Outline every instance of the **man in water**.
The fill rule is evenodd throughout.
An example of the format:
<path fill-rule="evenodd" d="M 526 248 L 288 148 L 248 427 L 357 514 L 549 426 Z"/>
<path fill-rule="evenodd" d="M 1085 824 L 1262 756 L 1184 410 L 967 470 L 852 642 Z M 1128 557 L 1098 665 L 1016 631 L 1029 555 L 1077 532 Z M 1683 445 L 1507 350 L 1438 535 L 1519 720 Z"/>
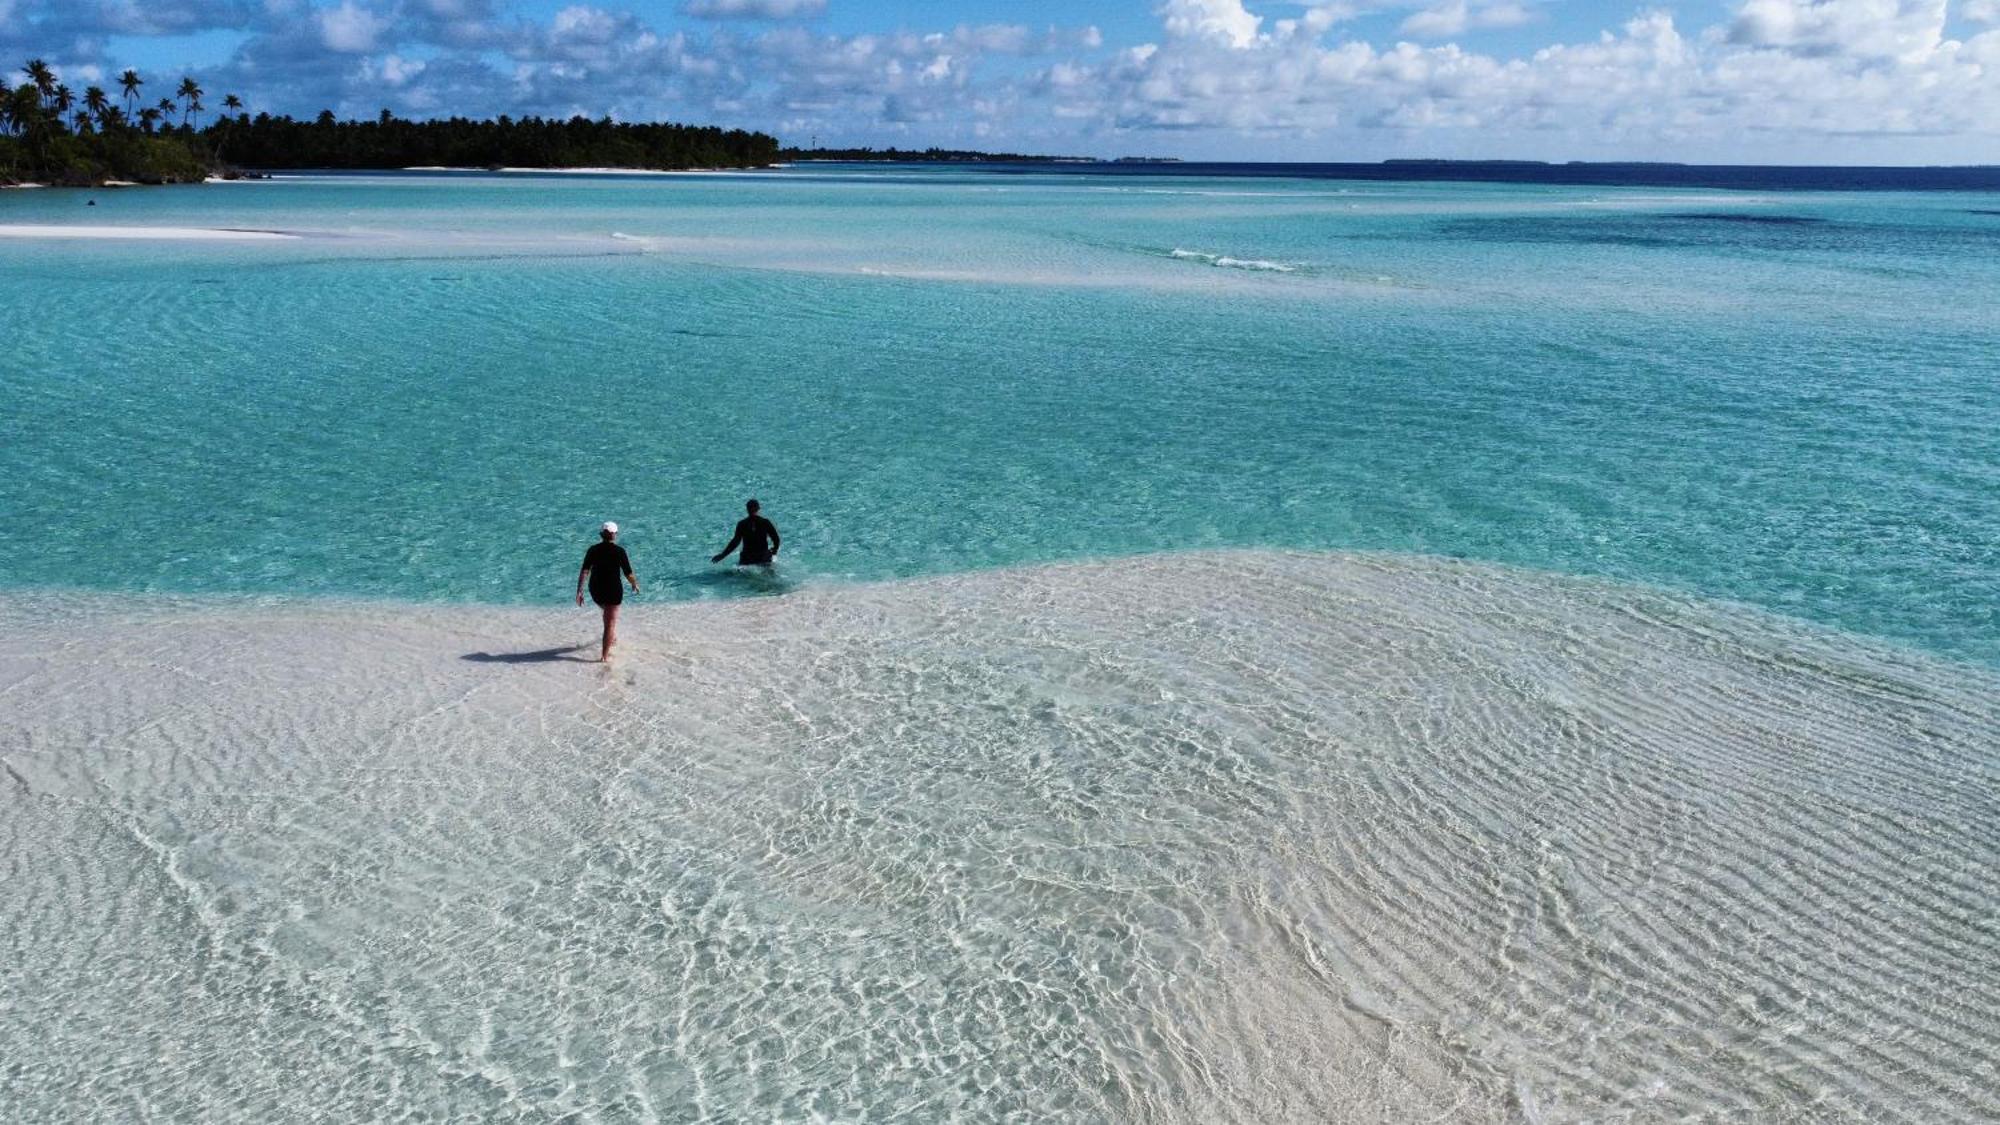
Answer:
<path fill-rule="evenodd" d="M 781 544 L 778 530 L 773 523 L 759 514 L 760 503 L 754 498 L 746 502 L 747 516 L 736 525 L 734 537 L 723 551 L 712 557 L 711 562 L 720 562 L 741 545 L 737 565 L 770 567 Z"/>
<path fill-rule="evenodd" d="M 600 661 L 607 661 L 616 640 L 616 623 L 623 595 L 620 579 L 621 575 L 635 593 L 639 592 L 639 585 L 625 550 L 614 542 L 619 530 L 616 523 L 608 521 L 602 525 L 599 542 L 586 550 L 578 577 L 576 600 L 578 607 L 583 604 L 586 579 L 591 599 L 602 609 L 603 631 Z"/>

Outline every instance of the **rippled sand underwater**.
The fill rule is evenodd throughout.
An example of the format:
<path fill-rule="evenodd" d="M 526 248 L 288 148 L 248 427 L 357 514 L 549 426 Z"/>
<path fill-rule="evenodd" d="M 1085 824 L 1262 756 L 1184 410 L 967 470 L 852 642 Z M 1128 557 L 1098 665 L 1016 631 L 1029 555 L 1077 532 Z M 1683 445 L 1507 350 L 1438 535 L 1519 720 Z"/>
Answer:
<path fill-rule="evenodd" d="M 785 597 L 630 607 L 625 648 L 609 669 L 589 663 L 590 612 L 14 594 L 0 600 L 0 702 L 9 716 L 0 791 L 0 1105 L 7 1120 L 303 1120 L 1982 1121 L 2000 1116 L 2000 953 L 1994 884 L 2000 720 L 1993 674 L 1840 637 L 1763 614 L 1620 585 L 1408 556 L 1227 552 L 1017 569 L 883 584 L 810 586 Z"/>

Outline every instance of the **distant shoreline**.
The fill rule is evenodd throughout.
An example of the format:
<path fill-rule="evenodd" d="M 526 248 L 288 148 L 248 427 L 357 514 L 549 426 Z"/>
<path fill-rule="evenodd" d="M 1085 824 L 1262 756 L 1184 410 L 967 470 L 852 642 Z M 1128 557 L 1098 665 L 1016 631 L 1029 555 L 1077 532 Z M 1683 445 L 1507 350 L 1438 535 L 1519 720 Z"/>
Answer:
<path fill-rule="evenodd" d="M 452 174 L 606 176 L 717 175 L 773 172 L 802 167 L 978 168 L 995 174 L 1106 177 L 1293 179 L 1358 182 L 1469 183 L 1618 188 L 1669 188 L 1779 192 L 1836 191 L 2000 192 L 2000 165 L 1926 166 L 1708 165 L 1652 162 L 1586 162 L 1393 160 L 1371 163 L 1208 162 L 994 157 L 990 159 L 852 159 L 809 157 L 757 165 L 665 168 L 600 165 L 564 167 L 443 165 L 253 169 L 242 177 L 261 180 L 277 175 Z M 129 182 L 70 185 L 31 182 L 0 185 L 0 190 L 66 186 L 125 187 Z"/>
<path fill-rule="evenodd" d="M 1190 162 L 1181 160 L 1018 158 L 997 156 L 987 159 L 857 159 L 802 157 L 756 168 L 651 169 L 602 167 L 572 168 L 416 166 L 384 171 L 537 174 L 619 175 L 776 171 L 788 168 L 885 167 L 981 169 L 995 174 L 1107 177 L 1302 179 L 1336 181 L 1418 183 L 1475 183 L 1614 188 L 1672 188 L 1755 191 L 1959 191 L 2000 193 L 2000 165 L 1923 166 L 1708 165 L 1661 162 L 1589 162 L 1394 160 L 1371 163 Z"/>
<path fill-rule="evenodd" d="M 608 166 L 592 167 L 472 166 L 419 165 L 387 169 L 336 169 L 331 171 L 364 173 L 372 171 L 477 173 L 599 175 L 666 175 L 740 173 L 762 171 L 782 166 L 767 165 L 739 168 L 717 167 L 665 168 L 616 167 Z M 312 170 L 298 169 L 289 171 L 303 172 Z"/>
<path fill-rule="evenodd" d="M 1637 187 L 1761 191 L 1961 191 L 2000 193 L 2000 165 L 1923 166 L 1708 165 L 1652 162 L 1587 162 L 1396 160 L 1371 163 L 1309 162 L 1288 163 L 1158 161 L 1120 160 L 1084 162 L 1061 160 L 1013 161 L 903 161 L 907 167 L 983 165 L 1002 174 L 1107 177 L 1295 179 L 1366 182 L 1453 182 L 1586 187 Z M 815 164 L 879 165 L 894 162 L 822 160 Z"/>
<path fill-rule="evenodd" d="M 252 171 L 247 174 L 231 176 L 211 175 L 198 182 L 208 184 L 268 181 L 277 177 L 320 174 L 337 175 L 375 175 L 405 173 L 432 173 L 631 176 L 744 174 L 780 169 L 788 166 L 781 163 L 749 167 L 641 168 L 602 167 L 558 167 L 544 168 L 525 166 L 412 166 L 369 168 L 290 168 Z M 0 190 L 21 190 L 59 188 L 78 190 L 156 186 L 128 180 L 108 180 L 94 183 L 70 184 L 52 184 L 37 182 L 0 183 Z"/>

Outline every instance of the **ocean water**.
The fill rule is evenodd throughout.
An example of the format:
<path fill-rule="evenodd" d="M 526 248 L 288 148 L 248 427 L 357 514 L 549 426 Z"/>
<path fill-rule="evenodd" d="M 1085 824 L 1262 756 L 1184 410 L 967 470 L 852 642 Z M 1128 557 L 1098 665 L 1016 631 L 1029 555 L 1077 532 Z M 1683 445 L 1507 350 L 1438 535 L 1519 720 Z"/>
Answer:
<path fill-rule="evenodd" d="M 1270 545 L 1431 553 L 1666 585 L 1991 664 L 2000 654 L 2000 194 L 1781 194 L 864 169 L 709 177 L 339 176 L 156 191 L 14 192 L 0 198 L 0 226 L 67 223 L 295 231 L 297 239 L 250 243 L 0 239 L 0 586 L 309 594 L 528 603 L 562 596 L 595 524 L 616 518 L 654 598 L 728 593 L 705 564 L 753 494 L 787 533 L 787 573 L 798 580 L 869 579 L 1186 548 Z"/>
<path fill-rule="evenodd" d="M 0 887 L 0 1119 L 1986 1121 L 2000 1117 L 2000 712 L 2000 193 L 1686 189 L 874 167 L 699 176 L 337 175 L 164 190 L 0 192 Z M 590 665 L 596 615 L 567 605 L 578 559 L 602 519 L 618 519 L 642 580 L 616 663 Z M 786 535 L 778 574 L 748 577 L 707 563 L 753 494 Z"/>

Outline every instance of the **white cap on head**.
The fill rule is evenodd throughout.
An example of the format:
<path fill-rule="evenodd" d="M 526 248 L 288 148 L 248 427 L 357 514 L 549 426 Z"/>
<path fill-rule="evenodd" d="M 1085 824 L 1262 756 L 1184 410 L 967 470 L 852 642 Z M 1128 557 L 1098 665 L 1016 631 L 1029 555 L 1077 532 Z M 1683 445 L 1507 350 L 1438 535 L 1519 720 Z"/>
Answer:
<path fill-rule="evenodd" d="M 619 529 L 617 524 L 612 521 L 605 521 L 600 529 L 604 532 L 615 535 Z"/>

